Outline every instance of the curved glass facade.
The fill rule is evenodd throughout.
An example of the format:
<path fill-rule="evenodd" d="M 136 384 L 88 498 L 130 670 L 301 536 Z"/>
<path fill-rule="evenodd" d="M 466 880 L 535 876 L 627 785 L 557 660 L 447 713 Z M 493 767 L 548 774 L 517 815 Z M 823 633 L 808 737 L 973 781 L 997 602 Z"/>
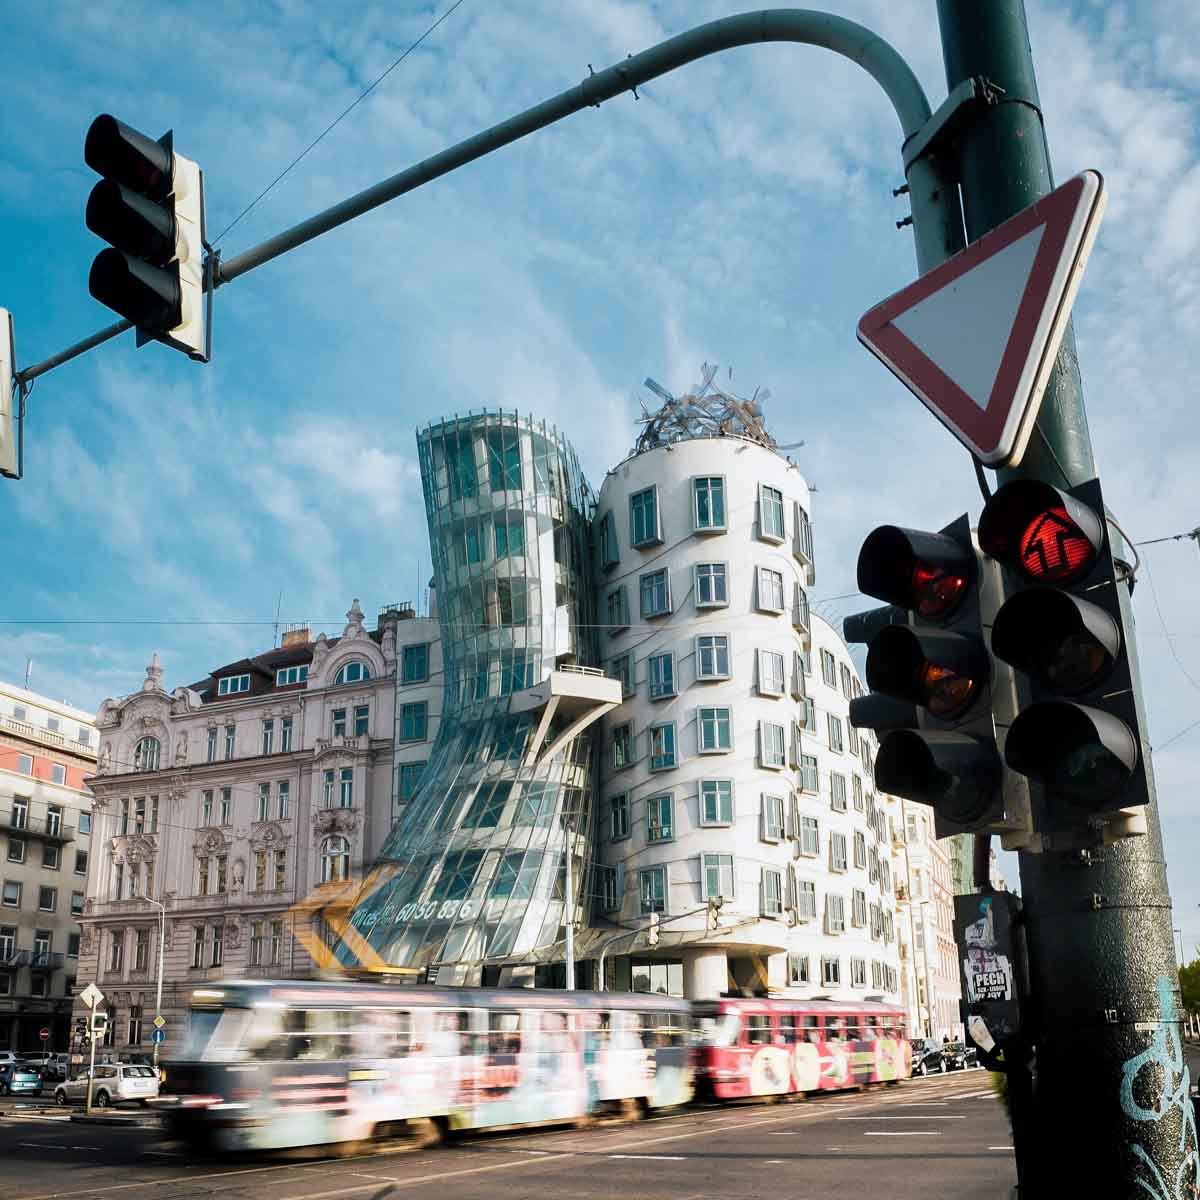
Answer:
<path fill-rule="evenodd" d="M 597 664 L 587 532 L 595 501 L 571 446 L 556 430 L 513 413 L 481 413 L 439 422 L 418 433 L 418 449 L 433 558 L 445 668 L 445 700 L 439 732 L 421 783 L 383 847 L 381 881 L 357 907 L 351 922 L 387 964 L 438 969 L 438 982 L 478 983 L 483 965 L 551 959 L 563 936 L 565 865 L 569 836 L 573 845 L 575 912 L 582 915 L 591 840 L 592 727 L 572 737 L 549 761 L 537 761 L 534 742 L 546 697 L 535 688 L 560 666 Z M 562 717 L 543 730 L 543 747 L 568 724 Z"/>

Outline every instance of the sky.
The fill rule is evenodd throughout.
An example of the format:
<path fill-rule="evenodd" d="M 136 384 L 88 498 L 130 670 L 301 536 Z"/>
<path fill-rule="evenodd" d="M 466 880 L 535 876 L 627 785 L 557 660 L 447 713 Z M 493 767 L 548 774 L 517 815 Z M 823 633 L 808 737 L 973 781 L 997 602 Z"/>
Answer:
<path fill-rule="evenodd" d="M 29 399 L 24 480 L 0 482 L 0 551 L 8 568 L 0 601 L 0 677 L 31 687 L 89 710 L 138 687 L 151 652 L 160 652 L 170 687 L 271 644 L 275 619 L 339 633 L 354 596 L 368 612 L 419 596 L 431 570 L 413 432 L 430 419 L 481 407 L 517 408 L 558 424 L 574 443 L 593 486 L 631 449 L 646 375 L 677 393 L 697 383 L 703 361 L 721 364 L 721 383 L 744 395 L 768 386 L 767 423 L 816 488 L 812 516 L 819 564 L 813 605 L 833 621 L 856 609 L 854 563 L 863 536 L 882 521 L 934 529 L 981 504 L 968 456 L 854 338 L 857 317 L 917 274 L 903 196 L 899 129 L 889 104 L 864 71 L 824 50 L 791 45 L 745 47 L 694 64 L 465 167 L 240 279 L 217 293 L 212 364 L 125 336 L 40 379 Z M 742 9 L 732 0 L 466 0 L 226 234 L 248 204 L 451 5 L 439 3 L 62 3 L 0 7 L 6 92 L 0 147 L 0 304 L 13 311 L 19 365 L 43 359 L 113 320 L 86 292 L 89 263 L 102 246 L 82 222 L 93 177 L 81 158 L 88 123 L 106 111 L 153 136 L 172 127 L 177 149 L 204 167 L 210 233 L 227 259 L 309 215 L 672 34 Z M 1180 0 L 1028 0 L 1031 37 L 1057 179 L 1094 167 L 1107 178 L 1109 206 L 1074 312 L 1090 426 L 1109 504 L 1134 542 L 1180 534 L 1200 525 L 1194 397 L 1200 320 L 1200 8 Z M 1189 783 L 1200 773 L 1200 544 L 1186 539 L 1144 547 L 1134 601 L 1175 913 L 1189 959 L 1200 942 L 1200 832 Z M 833 0 L 834 10 L 884 35 L 911 64 L 935 108 L 946 95 L 933 0 Z"/>

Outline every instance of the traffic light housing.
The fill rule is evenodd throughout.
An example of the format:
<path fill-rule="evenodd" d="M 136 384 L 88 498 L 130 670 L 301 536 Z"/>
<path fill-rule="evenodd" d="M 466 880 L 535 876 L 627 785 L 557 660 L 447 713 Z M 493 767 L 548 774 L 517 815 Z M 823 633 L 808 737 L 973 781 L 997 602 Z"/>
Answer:
<path fill-rule="evenodd" d="M 1040 783 L 1038 833 L 1067 842 L 1090 829 L 1093 842 L 1145 832 L 1140 813 L 1125 811 L 1150 803 L 1151 786 L 1145 764 L 1144 717 L 1139 711 L 1126 633 L 1129 623 L 1128 589 L 1113 557 L 1099 481 L 1092 480 L 1065 491 L 1037 480 L 1021 479 L 1001 487 L 986 504 L 979 526 L 980 547 L 1006 570 L 1008 598 L 996 616 L 992 633 L 992 652 L 1022 674 L 1027 700 L 1011 725 L 1005 750 L 1008 767 Z"/>
<path fill-rule="evenodd" d="M 107 1029 L 108 1018 L 106 1013 L 93 1011 L 90 1017 L 90 1029 L 93 1039 L 100 1040 L 104 1035 Z"/>
<path fill-rule="evenodd" d="M 20 478 L 19 447 L 19 421 L 23 415 L 20 411 L 20 392 L 15 386 L 15 349 L 12 318 L 8 310 L 0 308 L 0 475 L 11 478 Z"/>
<path fill-rule="evenodd" d="M 1029 831 L 1029 791 L 1023 780 L 1006 771 L 997 742 L 996 707 L 1003 716 L 1013 710 L 1012 672 L 992 662 L 986 630 L 1000 598 L 1000 572 L 977 552 L 966 515 L 936 533 L 882 525 L 865 540 L 858 561 L 858 587 L 866 594 L 888 602 L 888 607 L 848 617 L 843 626 L 848 641 L 868 641 L 866 677 L 871 694 L 850 701 L 850 723 L 882 733 L 875 764 L 875 783 L 881 791 L 932 806 L 938 837 L 967 832 L 995 832 L 1023 838 Z"/>
<path fill-rule="evenodd" d="M 208 359 L 203 258 L 205 243 L 203 176 L 197 164 L 174 152 L 170 132 L 157 142 L 106 113 L 96 118 L 88 130 L 84 151 L 85 163 L 103 177 L 88 197 L 86 226 L 112 246 L 95 257 L 89 276 L 90 295 L 136 325 L 138 346 L 157 339 L 204 362 Z"/>

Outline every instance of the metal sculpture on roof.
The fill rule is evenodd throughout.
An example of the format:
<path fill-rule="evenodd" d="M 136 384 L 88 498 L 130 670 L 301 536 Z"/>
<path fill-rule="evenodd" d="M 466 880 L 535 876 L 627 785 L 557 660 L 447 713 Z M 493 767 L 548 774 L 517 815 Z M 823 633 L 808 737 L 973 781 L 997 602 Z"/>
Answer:
<path fill-rule="evenodd" d="M 714 384 L 718 364 L 703 363 L 701 383 L 691 392 L 676 397 L 652 379 L 647 378 L 643 384 L 663 400 L 662 407 L 651 413 L 643 400 L 640 422 L 643 426 L 634 449 L 635 454 L 684 439 L 713 436 L 741 436 L 771 449 L 779 448 L 764 426 L 762 404 L 771 395 L 768 388 L 757 388 L 750 399 L 740 398 Z"/>

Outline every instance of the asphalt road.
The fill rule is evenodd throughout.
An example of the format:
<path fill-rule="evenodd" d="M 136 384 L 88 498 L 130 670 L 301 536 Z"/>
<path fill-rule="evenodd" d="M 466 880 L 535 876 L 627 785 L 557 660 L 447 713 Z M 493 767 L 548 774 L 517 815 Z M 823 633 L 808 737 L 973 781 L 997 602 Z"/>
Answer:
<path fill-rule="evenodd" d="M 688 1109 L 638 1123 L 581 1130 L 523 1131 L 481 1136 L 420 1152 L 390 1145 L 349 1158 L 301 1160 L 282 1158 L 196 1160 L 150 1127 L 109 1127 L 70 1122 L 60 1113 L 5 1106 L 0 1121 L 0 1195 L 6 1200 L 134 1200 L 152 1196 L 157 1200 L 327 1200 L 395 1194 L 426 1187 L 459 1200 L 493 1200 L 499 1187 L 515 1196 L 607 1200 L 616 1195 L 666 1200 L 787 1196 L 789 1200 L 859 1194 L 899 1200 L 1006 1200 L 1015 1176 L 1008 1123 L 983 1070 L 908 1082 L 899 1087 L 782 1104 Z"/>

